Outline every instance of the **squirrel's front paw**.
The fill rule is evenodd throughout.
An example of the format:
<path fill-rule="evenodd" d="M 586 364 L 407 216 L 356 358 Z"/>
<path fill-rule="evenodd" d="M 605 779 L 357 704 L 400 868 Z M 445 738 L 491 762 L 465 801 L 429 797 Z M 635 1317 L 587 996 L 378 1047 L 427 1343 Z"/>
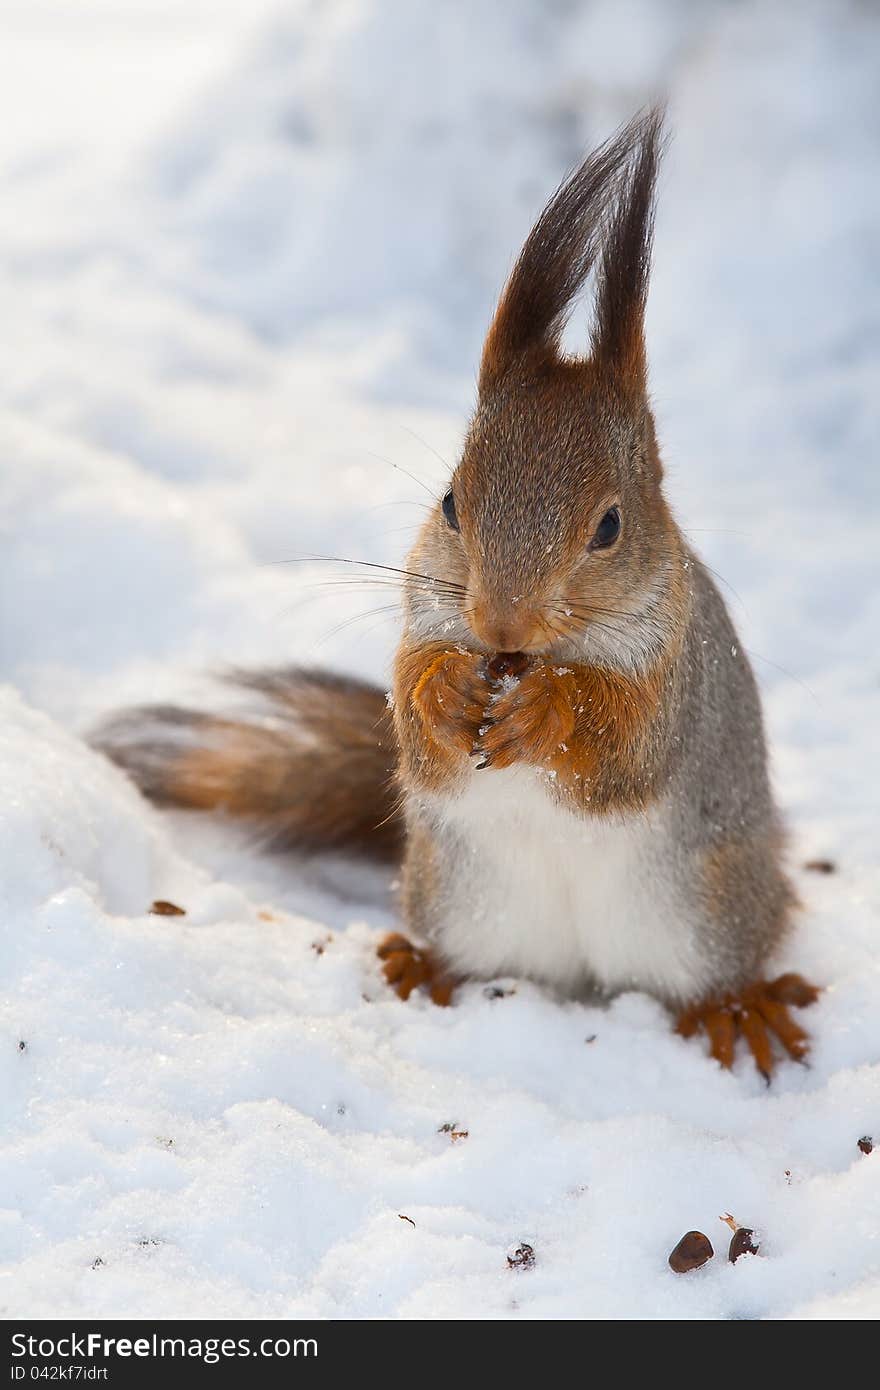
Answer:
<path fill-rule="evenodd" d="M 433 741 L 465 755 L 473 750 L 490 691 L 486 681 L 483 660 L 473 652 L 454 650 L 437 655 L 422 674 L 413 691 L 412 702 Z"/>
<path fill-rule="evenodd" d="M 573 734 L 576 719 L 571 673 L 541 664 L 498 693 L 489 703 L 474 751 L 481 756 L 476 767 L 504 768 L 516 762 L 546 764 L 567 751 L 566 742 Z"/>

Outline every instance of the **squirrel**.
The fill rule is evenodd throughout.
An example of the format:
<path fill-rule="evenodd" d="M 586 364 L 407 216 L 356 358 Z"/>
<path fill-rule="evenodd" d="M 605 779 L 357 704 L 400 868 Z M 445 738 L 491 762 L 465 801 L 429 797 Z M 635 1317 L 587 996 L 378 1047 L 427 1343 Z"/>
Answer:
<path fill-rule="evenodd" d="M 402 864 L 402 926 L 378 946 L 385 976 L 403 1000 L 420 986 L 445 1005 L 460 981 L 522 975 L 569 997 L 607 997 L 623 990 L 642 989 L 668 1005 L 683 1036 L 706 1032 L 712 1057 L 729 1068 L 741 1039 L 768 1081 L 779 1049 L 802 1061 L 809 1039 L 789 1010 L 813 1002 L 818 991 L 797 974 L 766 979 L 766 964 L 790 928 L 798 902 L 783 866 L 784 835 L 770 788 L 760 702 L 753 673 L 716 586 L 676 525 L 663 494 L 661 461 L 648 393 L 644 321 L 653 236 L 655 182 L 663 140 L 662 112 L 642 112 L 590 155 L 558 188 L 530 233 L 502 292 L 482 351 L 476 407 L 452 481 L 423 526 L 403 570 L 404 622 L 390 694 L 358 680 L 297 668 L 234 674 L 233 679 L 270 702 L 274 718 L 252 721 L 157 705 L 111 717 L 96 740 L 156 802 L 240 814 L 260 823 L 273 842 L 306 850 L 344 850 Z M 592 273 L 596 287 L 588 352 L 564 355 L 560 339 L 573 303 Z"/>

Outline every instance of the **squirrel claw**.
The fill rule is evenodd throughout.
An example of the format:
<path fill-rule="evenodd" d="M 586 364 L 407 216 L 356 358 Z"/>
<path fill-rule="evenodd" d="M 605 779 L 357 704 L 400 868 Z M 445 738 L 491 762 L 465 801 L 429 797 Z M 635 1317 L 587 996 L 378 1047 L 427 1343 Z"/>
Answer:
<path fill-rule="evenodd" d="M 377 954 L 383 962 L 383 973 L 387 981 L 403 1001 L 407 1000 L 414 989 L 424 985 L 428 988 L 431 999 L 437 1005 L 444 1007 L 450 1004 L 456 981 L 446 973 L 429 951 L 415 945 L 399 933 L 391 933 L 382 940 L 377 949 Z"/>
<path fill-rule="evenodd" d="M 775 1064 L 773 1041 L 774 1037 L 793 1060 L 804 1063 L 809 1049 L 809 1036 L 789 1014 L 789 1007 L 804 1007 L 818 999 L 819 990 L 797 974 L 789 973 L 771 981 L 760 981 L 742 990 L 682 1012 L 677 1019 L 676 1030 L 681 1036 L 690 1037 L 703 1028 L 708 1036 L 711 1056 L 725 1068 L 731 1068 L 734 1058 L 737 1039 L 743 1039 L 759 1071 L 769 1086 Z"/>

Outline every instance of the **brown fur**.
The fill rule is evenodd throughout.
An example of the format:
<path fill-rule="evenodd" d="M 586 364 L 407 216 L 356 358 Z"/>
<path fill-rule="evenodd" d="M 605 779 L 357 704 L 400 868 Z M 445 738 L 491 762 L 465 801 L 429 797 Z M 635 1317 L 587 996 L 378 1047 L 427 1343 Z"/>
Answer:
<path fill-rule="evenodd" d="M 475 653 L 462 653 L 438 643 L 410 646 L 404 642 L 399 648 L 395 663 L 393 691 L 394 722 L 399 755 L 399 767 L 410 767 L 426 787 L 436 787 L 456 777 L 475 743 L 483 708 L 484 684 L 480 672 L 481 660 Z"/>
<path fill-rule="evenodd" d="M 777 943 L 781 942 L 791 925 L 795 909 L 800 905 L 790 880 L 774 871 L 784 850 L 784 837 L 778 829 L 774 834 L 757 842 L 749 838 L 733 837 L 713 847 L 704 857 L 701 867 L 702 899 L 711 917 L 719 923 L 727 922 L 751 892 L 761 892 L 763 902 L 779 925 Z M 756 882 L 756 868 L 759 864 L 766 866 L 762 882 Z"/>
<path fill-rule="evenodd" d="M 578 806 L 590 803 L 593 810 L 632 808 L 645 805 L 652 795 L 650 734 L 660 705 L 662 677 L 656 670 L 638 679 L 586 666 L 558 667 L 538 664 L 512 689 L 490 707 L 490 726 L 478 745 L 491 767 L 505 767 L 520 759 L 555 771 L 562 788 Z"/>
<path fill-rule="evenodd" d="M 661 761 L 651 753 L 651 730 L 660 704 L 663 681 L 662 668 L 637 679 L 587 666 L 553 667 L 535 660 L 507 692 L 489 677 L 485 656 L 429 646 L 402 647 L 397 660 L 394 700 L 397 736 L 402 755 L 401 776 L 430 790 L 457 780 L 472 759 L 479 768 L 503 768 L 519 761 L 541 766 L 559 777 L 559 790 L 584 809 L 591 802 L 593 810 L 645 806 L 652 792 L 651 767 Z"/>
<path fill-rule="evenodd" d="M 104 725 L 97 744 L 131 773 L 145 792 L 156 802 L 201 810 L 220 810 L 249 819 L 273 846 L 311 851 L 340 849 L 382 859 L 396 859 L 401 851 L 402 828 L 394 782 L 396 758 L 391 716 L 383 692 L 365 683 L 320 672 L 283 669 L 256 674 L 238 673 L 231 679 L 262 697 L 265 705 L 254 718 L 223 719 L 165 706 L 130 710 Z"/>
<path fill-rule="evenodd" d="M 488 676 L 486 659 L 479 654 L 427 645 L 400 649 L 395 679 L 395 716 L 403 782 L 433 789 L 456 782 L 472 759 L 478 768 L 503 768 L 520 761 L 543 767 L 556 776 L 559 792 L 583 810 L 635 809 L 648 804 L 663 763 L 663 749 L 654 736 L 665 683 L 663 665 L 638 678 L 581 665 L 555 667 L 535 660 L 507 691 Z"/>
<path fill-rule="evenodd" d="M 484 346 L 480 374 L 480 391 L 485 394 L 522 355 L 537 346 L 557 348 L 571 305 L 593 266 L 605 231 L 604 214 L 636 149 L 651 150 L 655 165 L 660 114 L 652 113 L 633 120 L 597 150 L 563 182 L 549 202 L 526 241 L 503 292 Z M 639 232 L 638 213 L 614 228 L 613 238 L 624 253 L 633 254 Z M 650 204 L 654 166 L 643 161 L 635 179 Z M 616 305 L 608 303 L 608 317 L 613 317 Z"/>
<path fill-rule="evenodd" d="M 450 533 L 439 516 L 424 532 L 411 557 L 412 565 L 452 578 L 467 588 L 465 614 L 473 633 L 486 650 L 544 651 L 568 631 L 581 630 L 590 615 L 600 621 L 626 615 L 631 591 L 659 569 L 672 573 L 681 543 L 662 495 L 653 423 L 646 402 L 620 401 L 594 363 L 563 361 L 543 354 L 529 356 L 479 403 L 452 486 L 458 505 L 461 534 Z M 611 553 L 588 553 L 589 541 L 607 509 L 618 505 L 628 534 L 627 545 Z"/>
<path fill-rule="evenodd" d="M 660 154 L 661 112 L 652 112 L 642 123 L 640 137 L 634 147 L 626 196 L 619 200 L 604 242 L 596 305 L 596 319 L 592 343 L 593 357 L 605 375 L 624 393 L 642 397 L 646 387 L 647 375 L 643 325 L 649 280 L 654 220 L 654 191 Z"/>

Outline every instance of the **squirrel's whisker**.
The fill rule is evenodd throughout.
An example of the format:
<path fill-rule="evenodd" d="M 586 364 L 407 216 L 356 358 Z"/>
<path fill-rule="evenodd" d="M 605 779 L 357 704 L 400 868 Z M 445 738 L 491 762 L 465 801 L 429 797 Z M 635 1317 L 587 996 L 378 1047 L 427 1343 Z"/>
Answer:
<path fill-rule="evenodd" d="M 425 490 L 431 496 L 435 505 L 439 499 L 429 485 L 405 468 L 384 456 L 371 451 L 366 451 L 368 456 L 376 460 L 384 463 L 391 468 L 407 477 Z"/>
<path fill-rule="evenodd" d="M 369 618 L 373 618 L 381 615 L 383 619 L 388 613 L 399 613 L 399 604 L 395 603 L 373 608 L 351 616 L 331 628 L 321 636 L 317 645 L 320 645 L 337 635 L 342 631 L 359 622 Z"/>
<path fill-rule="evenodd" d="M 425 448 L 442 464 L 447 474 L 453 472 L 450 464 L 439 453 L 432 445 L 413 429 L 398 422 L 401 429 Z"/>
<path fill-rule="evenodd" d="M 264 562 L 268 566 L 302 563 L 335 563 L 370 569 L 401 576 L 407 579 L 417 579 L 448 588 L 454 588 L 463 593 L 466 587 L 454 581 L 447 580 L 420 572 L 373 562 L 345 557 L 318 555 L 293 557 L 289 559 Z"/>

